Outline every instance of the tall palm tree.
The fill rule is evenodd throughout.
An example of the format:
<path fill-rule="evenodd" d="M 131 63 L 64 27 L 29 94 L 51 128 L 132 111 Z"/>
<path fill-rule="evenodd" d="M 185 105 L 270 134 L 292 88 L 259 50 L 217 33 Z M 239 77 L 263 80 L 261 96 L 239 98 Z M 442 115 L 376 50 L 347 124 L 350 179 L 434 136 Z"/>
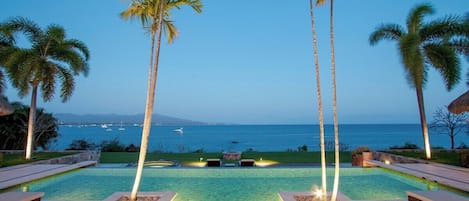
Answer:
<path fill-rule="evenodd" d="M 0 25 L 6 29 L 11 30 L 8 34 L 13 34 L 20 32 L 24 34 L 31 44 L 31 48 L 16 48 L 6 56 L 4 65 L 11 81 L 13 87 L 19 89 L 19 96 L 23 97 L 31 91 L 31 102 L 29 115 L 27 141 L 25 156 L 26 159 L 31 159 L 33 147 L 33 139 L 36 105 L 37 95 L 39 90 L 44 101 L 50 101 L 54 95 L 57 83 L 60 83 L 60 96 L 63 102 L 66 102 L 71 96 L 75 87 L 74 77 L 82 73 L 86 76 L 89 70 L 88 64 L 89 56 L 89 51 L 84 43 L 75 39 L 68 39 L 63 27 L 56 25 L 50 25 L 43 30 L 35 23 L 25 18 L 20 17 L 16 17 Z"/>
<path fill-rule="evenodd" d="M 169 43 L 173 41 L 174 36 L 177 36 L 177 30 L 171 20 L 170 11 L 175 8 L 185 5 L 192 7 L 197 13 L 201 13 L 202 4 L 201 4 L 200 0 L 132 0 L 131 4 L 128 9 L 124 11 L 120 14 L 123 19 L 135 18 L 141 20 L 143 28 L 149 31 L 151 35 L 151 52 L 150 57 L 147 94 L 143 129 L 142 134 L 141 146 L 135 179 L 130 198 L 132 201 L 136 199 L 143 169 L 143 165 L 145 160 L 147 149 L 148 140 L 149 136 L 154 105 L 154 98 L 156 90 L 156 86 L 160 48 L 161 38 L 163 30 L 166 30 Z"/>
<path fill-rule="evenodd" d="M 318 112 L 319 123 L 320 133 L 320 140 L 321 162 L 321 199 L 325 199 L 323 196 L 327 195 L 326 163 L 325 153 L 324 136 L 324 128 L 323 113 L 322 98 L 321 93 L 319 63 L 318 54 L 317 37 L 315 24 L 314 11 L 313 0 L 310 0 L 310 13 L 312 30 L 313 50 L 315 67 L 316 83 L 317 88 L 316 89 L 317 96 Z M 322 4 L 324 0 L 318 0 L 315 2 L 317 6 L 318 5 Z"/>
<path fill-rule="evenodd" d="M 337 199 L 340 171 L 340 157 L 339 153 L 340 149 L 339 145 L 339 132 L 338 127 L 337 104 L 336 81 L 336 74 L 335 55 L 335 51 L 333 21 L 333 9 L 334 4 L 333 0 L 329 0 L 330 2 L 330 37 L 331 59 L 331 63 L 332 81 L 333 103 L 333 117 L 334 129 L 335 159 L 335 166 L 333 188 L 331 199 L 333 201 Z M 325 3 L 323 1 L 318 3 Z"/>
<path fill-rule="evenodd" d="M 458 82 L 460 78 L 460 63 L 457 51 L 449 41 L 462 37 L 466 37 L 467 33 L 465 33 L 466 29 L 462 18 L 455 16 L 449 16 L 429 22 L 423 22 L 426 15 L 433 14 L 434 10 L 430 4 L 420 4 L 413 8 L 408 15 L 406 22 L 406 29 L 398 24 L 384 24 L 377 27 L 375 31 L 370 34 L 369 41 L 372 46 L 384 39 L 392 40 L 397 42 L 400 55 L 405 70 L 408 83 L 415 88 L 419 110 L 422 133 L 424 141 L 425 153 L 427 159 L 431 159 L 430 143 L 424 106 L 423 89 L 427 80 L 427 72 L 431 65 L 441 74 L 445 82 L 447 90 L 451 90 Z"/>

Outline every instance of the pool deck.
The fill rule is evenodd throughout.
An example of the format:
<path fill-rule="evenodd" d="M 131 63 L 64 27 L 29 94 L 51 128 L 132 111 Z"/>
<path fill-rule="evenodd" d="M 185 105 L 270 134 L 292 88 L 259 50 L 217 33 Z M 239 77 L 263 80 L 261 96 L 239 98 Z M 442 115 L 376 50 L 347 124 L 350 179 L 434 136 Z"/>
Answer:
<path fill-rule="evenodd" d="M 415 176 L 421 178 L 451 187 L 457 189 L 469 192 L 469 168 L 464 168 L 441 164 L 435 163 L 402 163 L 386 164 L 386 163 L 374 160 L 369 160 L 367 162 L 383 168 L 392 170 Z"/>
<path fill-rule="evenodd" d="M 27 164 L 0 168 L 0 189 L 4 189 L 18 185 L 35 180 L 58 174 L 80 168 L 97 165 L 97 161 L 84 161 L 79 163 L 71 164 Z"/>

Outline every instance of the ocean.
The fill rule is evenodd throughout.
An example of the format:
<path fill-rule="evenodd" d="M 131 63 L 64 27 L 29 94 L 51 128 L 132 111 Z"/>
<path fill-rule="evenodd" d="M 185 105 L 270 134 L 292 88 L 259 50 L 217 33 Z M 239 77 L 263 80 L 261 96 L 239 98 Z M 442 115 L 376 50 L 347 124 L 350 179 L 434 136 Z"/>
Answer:
<path fill-rule="evenodd" d="M 181 152 L 191 152 L 202 150 L 206 152 L 239 151 L 251 150 L 256 151 L 296 151 L 301 146 L 306 145 L 309 151 L 319 150 L 319 125 L 314 125 L 205 125 L 201 126 L 152 126 L 148 147 L 148 151 Z M 423 140 L 419 124 L 351 124 L 339 126 L 340 143 L 344 149 L 352 150 L 360 146 L 367 146 L 375 150 L 385 149 L 395 145 L 403 146 L 407 141 L 423 148 Z M 142 127 L 138 125 L 127 125 L 123 126 L 113 125 L 103 129 L 100 125 L 74 126 L 61 125 L 59 129 L 60 135 L 55 143 L 50 146 L 50 150 L 62 150 L 67 149 L 73 140 L 85 139 L 89 142 L 99 144 L 103 141 L 117 140 L 124 145 L 133 144 L 140 147 Z M 450 138 L 446 135 L 436 134 L 430 131 L 430 140 L 432 147 L 450 147 Z M 326 149 L 333 150 L 333 125 L 325 125 L 325 131 Z M 455 139 L 455 147 L 459 146 L 463 142 L 468 145 L 469 136 L 461 132 Z M 179 128 L 183 128 L 183 133 L 173 131 Z"/>

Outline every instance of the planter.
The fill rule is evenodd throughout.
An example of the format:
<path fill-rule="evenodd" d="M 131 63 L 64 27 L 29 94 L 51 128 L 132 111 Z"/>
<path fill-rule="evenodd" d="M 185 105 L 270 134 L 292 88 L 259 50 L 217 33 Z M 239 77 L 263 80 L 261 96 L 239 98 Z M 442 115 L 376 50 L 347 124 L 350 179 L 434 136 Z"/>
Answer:
<path fill-rule="evenodd" d="M 352 166 L 357 166 L 368 167 L 365 163 L 365 161 L 370 160 L 374 159 L 373 158 L 372 152 L 361 152 L 363 153 L 356 154 L 352 156 Z"/>
<path fill-rule="evenodd" d="M 141 193 L 137 193 L 137 201 L 173 201 L 177 194 L 174 192 L 139 192 Z M 130 197 L 130 192 L 115 192 L 115 193 L 103 200 L 104 201 L 128 201 Z"/>

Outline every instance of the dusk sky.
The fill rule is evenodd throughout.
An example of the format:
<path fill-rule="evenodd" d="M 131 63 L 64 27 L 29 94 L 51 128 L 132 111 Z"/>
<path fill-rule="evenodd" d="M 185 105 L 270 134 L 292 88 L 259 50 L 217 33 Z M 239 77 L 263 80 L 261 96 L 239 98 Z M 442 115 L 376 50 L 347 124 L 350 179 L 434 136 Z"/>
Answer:
<path fill-rule="evenodd" d="M 318 118 L 310 20 L 308 0 L 249 0 L 239 1 L 217 0 L 203 0 L 203 14 L 196 14 L 190 9 L 173 10 L 173 20 L 179 31 L 179 36 L 171 46 L 164 42 L 161 49 L 155 108 L 156 113 L 182 118 L 206 122 L 252 124 L 318 124 Z M 142 29 L 139 21 L 123 21 L 118 14 L 127 8 L 131 1 L 117 0 L 2 0 L 0 11 L 0 22 L 16 16 L 26 17 L 44 27 L 51 24 L 59 24 L 65 28 L 69 38 L 78 39 L 86 43 L 91 53 L 89 77 L 76 76 L 76 88 L 70 101 L 61 103 L 58 93 L 51 102 L 39 101 L 37 105 L 53 113 L 98 114 L 135 114 L 144 113 L 150 44 L 150 36 Z M 395 42 L 383 41 L 374 46 L 369 45 L 368 36 L 381 23 L 395 23 L 403 25 L 410 9 L 419 3 L 430 2 L 437 12 L 426 19 L 440 18 L 448 14 L 463 15 L 468 12 L 469 2 L 465 0 L 442 0 L 426 1 L 404 0 L 335 0 L 335 34 L 339 123 L 420 123 L 415 92 L 407 83 Z M 332 123 L 332 107 L 329 38 L 329 4 L 315 9 L 318 36 L 325 123 Z M 461 81 L 451 92 L 447 92 L 441 77 L 434 69 L 430 69 L 424 94 L 427 117 L 430 121 L 434 112 L 438 107 L 444 107 L 469 88 L 465 85 L 468 61 L 461 57 L 462 65 Z M 16 89 L 8 86 L 6 94 L 10 101 L 20 101 L 29 105 L 30 95 L 22 99 L 18 98 Z"/>

